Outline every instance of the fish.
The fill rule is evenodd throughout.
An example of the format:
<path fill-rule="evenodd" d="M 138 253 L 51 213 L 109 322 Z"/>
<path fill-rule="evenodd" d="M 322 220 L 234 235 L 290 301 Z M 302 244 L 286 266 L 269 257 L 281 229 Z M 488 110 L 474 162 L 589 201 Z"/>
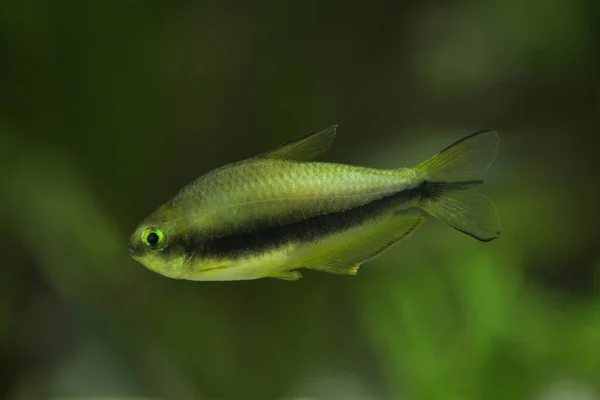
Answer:
<path fill-rule="evenodd" d="M 380 169 L 317 161 L 317 157 L 329 149 L 336 135 L 337 125 L 332 125 L 238 162 L 228 164 L 206 173 L 187 185 L 143 220 L 131 234 L 128 245 L 130 256 L 148 269 L 169 278 L 197 281 L 231 281 L 270 278 L 292 281 L 299 280 L 302 269 L 315 270 L 338 275 L 356 275 L 360 266 L 412 235 L 425 219 L 432 216 L 454 229 L 483 242 L 494 240 L 500 236 L 500 222 L 495 203 L 479 190 L 484 173 L 498 154 L 499 135 L 495 130 L 483 130 L 462 138 L 413 168 Z"/>

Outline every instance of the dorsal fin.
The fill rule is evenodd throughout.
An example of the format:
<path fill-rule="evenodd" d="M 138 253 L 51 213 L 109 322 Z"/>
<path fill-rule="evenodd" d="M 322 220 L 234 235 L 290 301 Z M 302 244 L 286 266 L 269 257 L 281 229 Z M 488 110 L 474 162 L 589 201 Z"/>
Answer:
<path fill-rule="evenodd" d="M 288 159 L 300 161 L 306 161 L 311 160 L 328 150 L 335 136 L 337 125 L 333 125 L 325 129 L 317 131 L 281 145 L 258 156 L 263 157 L 282 159 Z"/>

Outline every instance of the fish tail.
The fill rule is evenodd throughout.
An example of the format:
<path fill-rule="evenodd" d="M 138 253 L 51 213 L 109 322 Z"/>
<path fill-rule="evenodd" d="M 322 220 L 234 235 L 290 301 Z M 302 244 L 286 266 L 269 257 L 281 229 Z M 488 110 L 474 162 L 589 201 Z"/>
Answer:
<path fill-rule="evenodd" d="M 499 138 L 496 131 L 481 131 L 466 137 L 460 140 L 443 150 L 435 156 L 420 164 L 414 169 L 418 177 L 423 180 L 420 207 L 430 214 L 439 219 L 454 229 L 469 235 L 481 241 L 490 241 L 498 237 L 500 232 L 500 224 L 496 207 L 492 201 L 478 190 L 478 186 L 483 182 L 482 177 L 484 172 L 497 155 Z"/>

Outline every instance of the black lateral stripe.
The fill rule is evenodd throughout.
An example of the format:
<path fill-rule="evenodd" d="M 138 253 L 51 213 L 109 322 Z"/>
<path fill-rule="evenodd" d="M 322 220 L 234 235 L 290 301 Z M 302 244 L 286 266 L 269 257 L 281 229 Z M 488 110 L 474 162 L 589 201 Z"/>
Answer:
<path fill-rule="evenodd" d="M 187 254 L 193 254 L 201 258 L 234 258 L 263 253 L 291 242 L 313 242 L 324 236 L 349 229 L 384 213 L 400 202 L 407 202 L 418 197 L 427 195 L 428 191 L 424 181 L 422 184 L 414 188 L 395 193 L 386 197 L 346 211 L 321 215 L 297 222 L 281 226 L 266 227 L 252 232 L 246 232 L 218 238 L 204 238 L 199 234 L 190 233 L 191 240 L 183 245 Z"/>

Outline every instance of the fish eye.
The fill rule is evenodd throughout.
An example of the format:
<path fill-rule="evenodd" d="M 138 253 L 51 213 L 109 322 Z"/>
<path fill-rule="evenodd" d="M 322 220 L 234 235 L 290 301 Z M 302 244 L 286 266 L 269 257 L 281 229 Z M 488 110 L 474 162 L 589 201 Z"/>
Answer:
<path fill-rule="evenodd" d="M 144 245 L 153 250 L 157 249 L 163 246 L 165 240 L 165 236 L 164 232 L 160 229 L 156 227 L 147 228 L 142 232 L 141 239 Z"/>

